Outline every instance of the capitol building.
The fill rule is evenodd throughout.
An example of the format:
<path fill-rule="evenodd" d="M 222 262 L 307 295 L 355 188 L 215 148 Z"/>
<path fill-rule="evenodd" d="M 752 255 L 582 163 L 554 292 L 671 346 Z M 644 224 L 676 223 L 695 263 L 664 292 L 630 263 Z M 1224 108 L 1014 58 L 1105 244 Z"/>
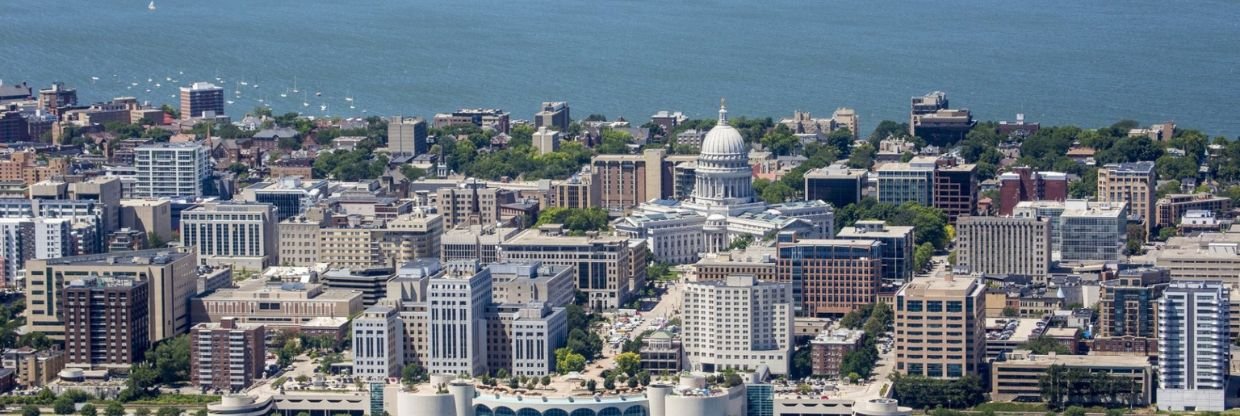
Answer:
<path fill-rule="evenodd" d="M 616 230 L 635 239 L 646 239 L 655 260 L 673 264 L 695 263 L 701 254 L 725 251 L 735 239 L 751 236 L 755 241 L 773 238 L 778 232 L 793 231 L 804 237 L 830 238 L 833 234 L 834 213 L 831 206 L 823 201 L 804 201 L 770 205 L 757 198 L 753 188 L 753 171 L 749 161 L 749 150 L 740 132 L 728 123 L 726 105 L 721 103 L 718 122 L 705 136 L 697 159 L 693 191 L 684 201 L 654 200 L 639 205 L 635 211 L 613 223 Z"/>

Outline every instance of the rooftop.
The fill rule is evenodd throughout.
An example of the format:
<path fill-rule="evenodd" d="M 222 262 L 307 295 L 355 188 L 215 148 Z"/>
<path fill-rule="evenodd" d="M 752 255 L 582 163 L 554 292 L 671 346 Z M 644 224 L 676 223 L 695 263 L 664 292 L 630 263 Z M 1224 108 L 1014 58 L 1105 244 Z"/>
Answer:
<path fill-rule="evenodd" d="M 162 249 L 131 251 L 117 253 L 107 253 L 65 257 L 45 260 L 48 265 L 97 265 L 101 266 L 116 265 L 122 266 L 145 265 L 161 265 L 171 263 L 190 255 L 190 253 L 184 253 Z"/>
<path fill-rule="evenodd" d="M 1000 362 L 1008 364 L 1032 364 L 1049 366 L 1054 365 L 1064 365 L 1074 367 L 1126 367 L 1147 368 L 1151 367 L 1147 356 L 1127 355 L 1061 355 L 1053 353 L 1044 355 L 1034 354 L 1026 350 L 1017 350 L 1007 354 L 1007 360 Z"/>

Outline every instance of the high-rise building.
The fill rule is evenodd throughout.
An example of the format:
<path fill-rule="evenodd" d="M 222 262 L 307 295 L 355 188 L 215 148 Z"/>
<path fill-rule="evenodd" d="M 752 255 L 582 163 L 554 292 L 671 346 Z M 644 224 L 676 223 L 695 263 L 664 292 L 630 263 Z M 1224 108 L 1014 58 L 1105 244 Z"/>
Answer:
<path fill-rule="evenodd" d="M 531 262 L 502 262 L 492 263 L 487 266 L 492 278 L 492 302 L 498 304 L 510 304 L 527 305 L 533 303 L 543 303 L 556 308 L 566 307 L 573 303 L 575 292 L 575 276 L 573 268 L 569 266 L 548 264 L 537 261 Z"/>
<path fill-rule="evenodd" d="M 787 374 L 793 345 L 792 326 L 794 313 L 791 284 L 781 282 L 759 282 L 754 276 L 736 275 L 721 281 L 705 281 L 691 282 L 686 287 L 684 296 L 682 346 L 693 371 L 712 372 L 734 369 L 742 371 L 751 370 L 763 365 L 767 366 L 773 374 Z"/>
<path fill-rule="evenodd" d="M 489 270 L 480 268 L 477 262 L 461 261 L 448 264 L 448 273 L 430 280 L 428 286 L 428 342 L 426 350 L 427 370 L 431 373 L 479 375 L 487 372 L 488 328 L 486 313 L 492 299 L 492 280 Z"/>
<path fill-rule="evenodd" d="M 389 377 L 400 377 L 405 357 L 403 349 L 405 342 L 403 338 L 404 332 L 398 309 L 388 306 L 377 305 L 369 307 L 360 317 L 353 319 L 353 374 L 368 380 L 384 380 Z"/>
<path fill-rule="evenodd" d="M 1100 282 L 1099 319 L 1097 333 L 1098 338 L 1134 337 L 1152 339 L 1157 337 L 1157 304 L 1171 278 L 1167 269 L 1147 268 L 1121 270 L 1114 278 Z"/>
<path fill-rule="evenodd" d="M 882 275 L 884 283 L 902 284 L 912 278 L 913 273 L 914 235 L 914 226 L 891 226 L 882 221 L 874 220 L 862 220 L 857 222 L 851 227 L 845 227 L 839 231 L 835 238 L 846 240 L 870 240 L 881 243 Z"/>
<path fill-rule="evenodd" d="M 532 140 L 534 147 L 538 150 L 539 154 L 546 154 L 559 150 L 561 135 L 560 131 L 550 130 L 545 126 L 537 128 L 539 129 L 532 134 Z"/>
<path fill-rule="evenodd" d="M 437 190 L 438 213 L 442 215 L 446 227 L 454 227 L 461 224 L 472 224 L 493 225 L 502 221 L 501 210 L 501 205 L 516 202 L 516 194 L 510 190 L 490 187 L 484 182 L 472 180 L 453 187 L 441 188 Z"/>
<path fill-rule="evenodd" d="M 554 373 L 556 361 L 554 351 L 566 344 L 568 331 L 567 324 L 567 311 L 563 308 L 552 308 L 549 304 L 535 302 L 526 304 L 493 304 L 487 313 L 488 334 L 488 368 L 496 370 L 503 368 L 508 370 L 511 375 L 538 377 Z"/>
<path fill-rule="evenodd" d="M 276 208 L 271 204 L 253 203 L 212 202 L 181 212 L 181 233 L 183 246 L 192 248 L 198 254 L 200 262 L 207 265 L 230 265 L 235 270 L 261 271 L 267 267 L 278 265 L 278 252 L 276 246 Z"/>
<path fill-rule="evenodd" d="M 1096 195 L 1098 202 L 1127 203 L 1128 207 L 1128 215 L 1137 219 L 1144 224 L 1147 233 L 1151 228 L 1156 218 L 1154 213 L 1156 193 L 1156 178 L 1155 163 L 1150 161 L 1128 163 L 1108 164 L 1097 170 L 1097 190 Z"/>
<path fill-rule="evenodd" d="M 1080 200 L 1069 200 L 1065 202 L 1065 209 L 1059 217 L 1059 243 L 1060 261 L 1068 263 L 1118 261 L 1123 255 L 1123 248 L 1127 233 L 1128 206 L 1125 202 L 1102 203 Z"/>
<path fill-rule="evenodd" d="M 140 198 L 202 197 L 209 170 L 208 154 L 205 148 L 195 143 L 160 143 L 136 147 L 134 151 L 134 161 L 135 179 L 134 196 Z"/>
<path fill-rule="evenodd" d="M 127 368 L 142 359 L 150 343 L 149 287 L 146 282 L 128 277 L 89 277 L 68 282 L 63 290 L 63 311 L 66 360 L 70 365 L 92 367 L 97 366 Z"/>
<path fill-rule="evenodd" d="M 629 300 L 631 285 L 635 280 L 639 288 L 645 275 L 646 262 L 635 263 L 631 261 L 637 249 L 644 250 L 644 245 L 637 247 L 631 246 L 627 237 L 589 235 L 585 236 L 567 236 L 559 224 L 552 224 L 525 231 L 501 245 L 500 260 L 513 261 L 541 261 L 545 264 L 571 266 L 575 268 L 577 289 L 587 294 L 589 308 L 596 310 L 607 310 L 621 307 Z"/>
<path fill-rule="evenodd" d="M 936 164 L 934 175 L 933 207 L 943 210 L 950 224 L 955 224 L 959 218 L 976 215 L 976 203 L 978 199 L 978 186 L 976 176 L 976 164 L 958 164 L 952 159 L 939 159 Z"/>
<path fill-rule="evenodd" d="M 799 240 L 785 232 L 778 237 L 776 267 L 776 280 L 790 283 L 795 310 L 799 316 L 841 316 L 875 301 L 882 276 L 882 243 L 872 240 L 815 239 Z"/>
<path fill-rule="evenodd" d="M 398 117 L 388 119 L 388 135 L 389 151 L 393 154 L 401 154 L 413 156 L 423 154 L 429 151 L 427 122 L 420 117 Z"/>
<path fill-rule="evenodd" d="M 552 202 L 548 205 L 557 207 L 582 209 L 600 207 L 601 203 L 601 189 L 598 185 L 599 177 L 590 166 L 585 166 L 582 171 L 565 180 L 552 183 Z"/>
<path fill-rule="evenodd" d="M 250 386 L 254 380 L 262 378 L 265 365 L 266 352 L 265 347 L 266 327 L 262 324 L 239 323 L 236 318 L 226 318 L 217 323 L 205 322 L 195 325 L 190 332 L 190 381 L 194 386 L 232 392 L 238 392 Z"/>
<path fill-rule="evenodd" d="M 76 89 L 72 88 L 66 88 L 63 82 L 55 82 L 48 88 L 40 89 L 38 93 L 38 108 L 54 115 L 59 116 L 65 107 L 72 107 L 78 104 Z"/>
<path fill-rule="evenodd" d="M 976 123 L 968 109 L 950 109 L 946 93 L 936 91 L 920 97 L 912 97 L 909 128 L 909 135 L 920 137 L 934 145 L 941 145 L 963 140 L 966 134 Z"/>
<path fill-rule="evenodd" d="M 1217 282 L 1185 282 L 1171 282 L 1159 303 L 1158 343 L 1159 347 L 1159 383 L 1157 403 L 1159 410 L 1184 411 L 1225 411 L 1229 363 L 1229 345 L 1231 340 L 1229 327 L 1230 289 Z"/>
<path fill-rule="evenodd" d="M 612 211 L 623 211 L 653 199 L 659 199 L 670 194 L 671 186 L 669 178 L 671 174 L 670 169 L 665 169 L 666 150 L 662 149 L 645 149 L 641 155 L 598 155 L 591 160 L 591 168 L 598 176 L 598 180 L 595 184 L 599 189 L 602 208 Z"/>
<path fill-rule="evenodd" d="M 200 118 L 225 115 L 224 107 L 225 103 L 224 94 L 224 89 L 207 82 L 195 82 L 190 87 L 180 87 L 180 110 L 182 119 Z"/>
<path fill-rule="evenodd" d="M 804 193 L 807 200 L 822 200 L 831 204 L 837 208 L 842 208 L 850 204 L 860 202 L 864 195 L 868 173 L 866 169 L 852 169 L 841 163 L 836 163 L 827 167 L 808 171 L 804 175 Z"/>
<path fill-rule="evenodd" d="M 114 254 L 98 254 L 47 259 L 33 259 L 26 262 L 27 275 L 26 282 L 26 306 L 27 330 L 41 332 L 57 342 L 65 339 L 65 315 L 62 310 L 64 291 L 73 281 L 96 277 L 136 278 L 147 283 L 149 322 L 149 341 L 155 342 L 187 332 L 190 326 L 189 309 L 190 299 L 197 290 L 197 263 L 195 254 L 162 250 L 143 250 Z"/>
<path fill-rule="evenodd" d="M 924 206 L 932 206 L 935 184 L 936 157 L 915 157 L 908 163 L 889 163 L 876 167 L 878 202 L 889 204 L 898 205 L 908 202 L 915 202 Z"/>
<path fill-rule="evenodd" d="M 986 287 L 979 277 L 945 275 L 915 279 L 900 289 L 895 298 L 895 333 L 896 371 L 901 374 L 922 375 L 927 377 L 953 379 L 968 375 L 980 375 L 984 363 L 986 338 L 984 298 Z"/>
<path fill-rule="evenodd" d="M 130 199 L 121 201 L 120 216 L 120 227 L 139 230 L 148 235 L 152 234 L 164 241 L 172 241 L 173 237 L 171 207 L 171 202 L 167 200 L 154 200 L 146 199 L 140 200 Z"/>
<path fill-rule="evenodd" d="M 957 222 L 957 265 L 968 267 L 971 272 L 989 274 L 1011 274 L 1031 276 L 1036 280 L 1045 280 L 1051 260 L 1050 222 L 1043 218 L 997 217 L 964 217 Z"/>
<path fill-rule="evenodd" d="M 568 132 L 571 121 L 569 107 L 566 102 L 543 102 L 538 113 L 534 115 L 534 128 L 539 129 L 544 127 L 562 132 Z"/>
<path fill-rule="evenodd" d="M 319 252 L 320 232 L 323 223 L 309 220 L 306 216 L 295 216 L 282 221 L 277 225 L 279 253 L 278 257 L 282 266 L 308 267 L 320 262 Z"/>
<path fill-rule="evenodd" d="M 999 193 L 1000 193 L 998 214 L 1002 216 L 1012 215 L 1015 208 L 1020 202 L 1045 200 L 1052 201 L 1062 201 L 1067 198 L 1068 182 L 1066 174 L 1059 172 L 1037 172 L 1027 166 L 1013 168 L 999 176 Z"/>
<path fill-rule="evenodd" d="M 386 294 L 387 284 L 394 276 L 392 268 L 382 266 L 355 268 L 346 268 L 331 270 L 322 275 L 321 280 L 328 289 L 358 291 L 363 294 L 363 304 L 368 307 L 375 305 Z"/>

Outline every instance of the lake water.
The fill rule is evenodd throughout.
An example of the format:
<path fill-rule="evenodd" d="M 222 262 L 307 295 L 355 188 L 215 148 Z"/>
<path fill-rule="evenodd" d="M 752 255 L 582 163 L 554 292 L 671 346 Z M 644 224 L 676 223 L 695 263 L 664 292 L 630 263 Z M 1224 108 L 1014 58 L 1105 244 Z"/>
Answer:
<path fill-rule="evenodd" d="M 1127 117 L 1147 123 L 1169 120 L 1215 134 L 1240 136 L 1240 2 L 1233 0 L 1018 1 L 720 0 L 562 0 L 433 2 L 389 0 L 322 1 L 156 0 L 157 11 L 147 11 L 147 0 L 4 0 L 0 2 L 0 79 L 43 86 L 58 79 L 78 88 L 80 100 L 95 101 L 125 94 L 158 103 L 175 103 L 176 86 L 220 77 L 234 102 L 227 111 L 236 116 L 264 100 L 278 112 L 301 111 L 308 115 L 401 114 L 426 116 L 461 107 L 500 107 L 528 120 L 543 100 L 568 100 L 577 119 L 593 112 L 643 122 L 657 109 L 679 110 L 696 117 L 713 117 L 719 97 L 727 97 L 732 115 L 787 117 L 797 108 L 825 116 L 841 105 L 858 109 L 865 134 L 881 119 L 905 120 L 910 97 L 938 89 L 948 92 L 953 107 L 970 107 L 980 119 L 1011 119 L 1020 111 L 1031 121 L 1099 126 Z M 295 78 L 301 94 L 290 93 Z"/>

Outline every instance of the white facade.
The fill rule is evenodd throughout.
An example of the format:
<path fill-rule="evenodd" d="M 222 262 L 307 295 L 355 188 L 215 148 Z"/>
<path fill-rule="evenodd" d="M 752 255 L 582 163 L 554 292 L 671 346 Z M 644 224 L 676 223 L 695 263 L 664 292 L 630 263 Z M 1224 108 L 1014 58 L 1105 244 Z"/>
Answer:
<path fill-rule="evenodd" d="M 194 247 L 200 262 L 207 264 L 228 264 L 238 269 L 261 270 L 266 267 L 275 265 L 278 254 L 276 247 L 276 215 L 275 208 L 269 204 L 209 203 L 181 213 L 181 233 L 183 246 Z"/>
<path fill-rule="evenodd" d="M 1159 344 L 1159 384 L 1157 404 L 1160 410 L 1184 411 L 1225 411 L 1225 396 L 1229 367 L 1229 324 L 1230 290 L 1219 282 L 1181 281 L 1169 285 L 1159 302 L 1158 340 Z"/>
<path fill-rule="evenodd" d="M 428 309 L 429 315 L 427 347 L 427 369 L 431 373 L 480 375 L 487 372 L 487 332 L 486 309 L 490 305 L 492 296 L 492 280 L 489 270 L 478 268 L 476 262 L 449 263 L 449 272 L 442 276 L 431 279 L 428 286 Z"/>
<path fill-rule="evenodd" d="M 35 246 L 35 258 L 44 259 L 59 258 L 69 254 L 72 246 L 71 237 L 71 220 L 67 218 L 36 218 L 33 222 L 34 226 Z"/>
<path fill-rule="evenodd" d="M 21 218 L 0 218 L 0 258 L 3 262 L 3 275 L 0 281 L 4 287 L 13 287 L 16 283 L 18 271 L 24 269 L 26 260 L 33 257 L 34 251 L 31 245 L 33 230 L 33 224 L 29 219 Z"/>
<path fill-rule="evenodd" d="M 730 215 L 761 210 L 765 207 L 764 203 L 756 199 L 752 186 L 752 168 L 749 164 L 748 149 L 740 132 L 728 124 L 726 106 L 721 105 L 718 124 L 708 132 L 703 142 L 697 162 L 695 184 L 692 195 L 685 207 L 705 215 L 716 214 Z"/>
<path fill-rule="evenodd" d="M 682 343 L 692 371 L 714 372 L 730 368 L 749 371 L 760 365 L 767 365 L 773 374 L 787 374 L 792 344 L 793 311 L 791 287 L 787 283 L 758 282 L 754 276 L 730 276 L 723 281 L 708 281 L 688 283 L 684 297 Z"/>
<path fill-rule="evenodd" d="M 957 244 L 958 266 L 968 266 L 971 272 L 991 274 L 1011 274 L 1031 276 L 1038 281 L 1045 281 L 1051 260 L 1050 223 L 1045 219 L 1037 218 L 986 217 L 978 216 L 960 218 L 957 223 Z"/>
<path fill-rule="evenodd" d="M 702 229 L 706 219 L 702 216 L 689 212 L 671 212 L 667 213 L 646 212 L 638 213 L 619 219 L 613 223 L 615 229 L 633 239 L 646 239 L 653 257 L 657 261 L 673 264 L 689 264 L 697 261 L 705 247 Z"/>
<path fill-rule="evenodd" d="M 388 306 L 373 306 L 353 321 L 353 371 L 356 376 L 371 380 L 382 380 L 388 377 L 400 377 L 404 362 L 404 327 L 397 310 Z"/>
<path fill-rule="evenodd" d="M 141 146 L 134 150 L 134 166 L 136 173 L 136 182 L 133 196 L 138 198 L 181 197 L 198 197 L 203 195 L 203 184 L 209 172 L 207 150 L 198 144 L 189 143 L 173 144 L 167 142 L 155 145 Z"/>
<path fill-rule="evenodd" d="M 562 308 L 552 308 L 546 304 L 535 303 L 524 305 L 504 305 L 500 306 L 502 316 L 497 317 L 507 325 L 512 339 L 510 347 L 512 359 L 510 373 L 515 376 L 539 377 L 554 373 L 555 359 L 554 350 L 564 346 L 567 340 L 567 312 Z"/>

